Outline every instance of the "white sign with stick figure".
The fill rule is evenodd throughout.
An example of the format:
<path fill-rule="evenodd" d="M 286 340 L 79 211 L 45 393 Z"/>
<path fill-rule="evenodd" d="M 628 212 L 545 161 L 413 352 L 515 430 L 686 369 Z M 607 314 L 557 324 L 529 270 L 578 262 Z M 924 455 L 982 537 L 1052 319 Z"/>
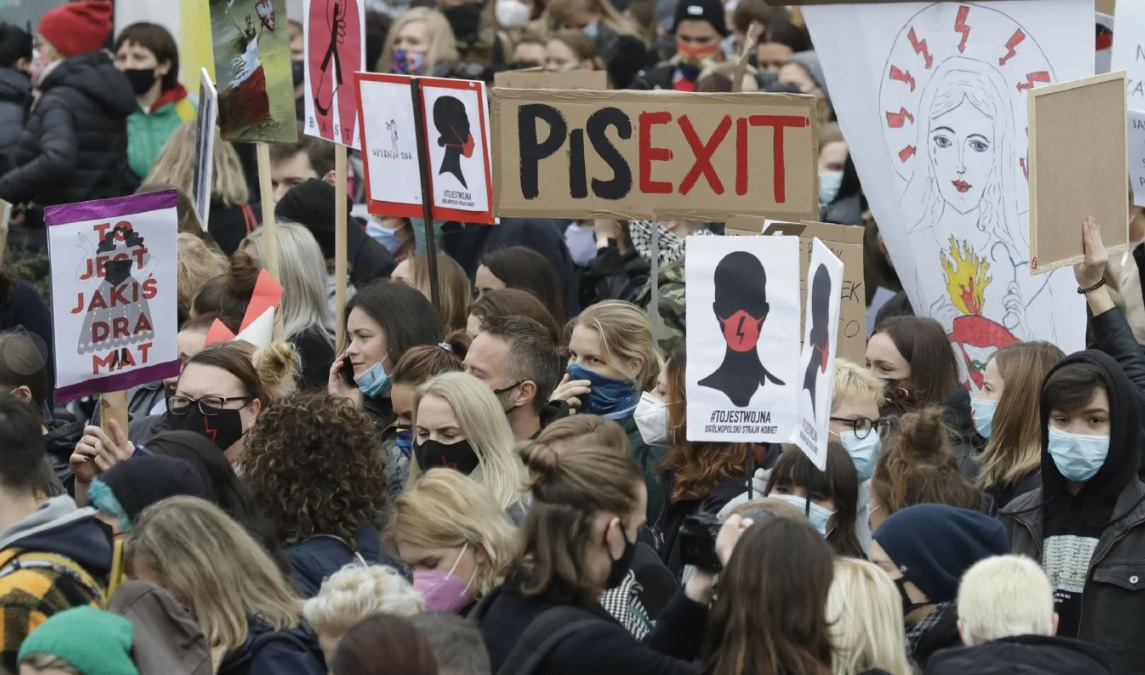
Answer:
<path fill-rule="evenodd" d="M 799 238 L 786 236 L 689 237 L 686 248 L 687 354 L 687 440 L 692 441 L 741 442 L 789 442 L 797 422 L 799 386 Z"/>
<path fill-rule="evenodd" d="M 799 398 L 799 421 L 792 439 L 807 455 L 821 472 L 826 469 L 829 423 L 834 377 L 844 265 L 817 237 L 813 240 L 806 285 L 805 331 L 799 371 L 801 384 Z"/>
<path fill-rule="evenodd" d="M 491 163 L 489 153 L 489 126 L 484 82 L 421 77 L 423 107 L 433 193 L 434 207 L 473 213 L 490 212 L 492 201 Z"/>

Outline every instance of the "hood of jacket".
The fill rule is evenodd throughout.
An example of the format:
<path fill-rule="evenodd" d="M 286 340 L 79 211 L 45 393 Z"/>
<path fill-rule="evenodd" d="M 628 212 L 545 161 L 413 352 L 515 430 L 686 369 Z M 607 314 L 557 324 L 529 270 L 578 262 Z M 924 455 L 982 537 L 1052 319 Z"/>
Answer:
<path fill-rule="evenodd" d="M 0 533 L 0 550 L 13 548 L 57 554 L 73 560 L 94 576 L 106 578 L 112 566 L 112 546 L 109 536 L 94 516 L 95 510 L 91 508 L 78 508 L 70 497 L 60 496 L 42 502 L 36 511 Z"/>
<path fill-rule="evenodd" d="M 130 620 L 133 626 L 133 659 L 142 672 L 159 673 L 185 673 L 189 675 L 210 675 L 212 671 L 211 652 L 208 642 L 191 612 L 166 591 L 158 586 L 138 581 L 132 581 L 118 587 L 107 609 Z"/>
<path fill-rule="evenodd" d="M 70 88 L 78 91 L 104 111 L 108 116 L 127 118 L 139 107 L 131 86 L 125 75 L 116 68 L 110 56 L 101 51 L 89 52 L 65 59 L 46 76 L 41 84 L 41 90 L 45 95 L 58 88 Z"/>
<path fill-rule="evenodd" d="M 82 437 L 85 426 L 84 422 L 70 422 L 58 419 L 53 419 L 45 422 L 45 426 L 48 430 L 44 438 L 47 453 L 54 459 L 61 459 L 66 464 L 73 453 L 76 445 Z"/>
<path fill-rule="evenodd" d="M 1078 673 L 1097 675 L 1113 672 L 1112 658 L 1101 648 L 1081 641 L 1066 638 L 1026 635 L 1000 639 L 973 647 L 961 647 L 941 651 L 931 657 L 926 675 L 964 675 L 969 672 L 978 675 L 1072 675 Z"/>
<path fill-rule="evenodd" d="M 0 68 L 0 100 L 24 105 L 31 96 L 32 88 L 30 77 L 24 73 L 11 68 Z"/>
<path fill-rule="evenodd" d="M 540 426 L 542 430 L 558 420 L 563 419 L 570 416 L 570 409 L 566 401 L 551 401 L 546 403 L 539 414 Z"/>

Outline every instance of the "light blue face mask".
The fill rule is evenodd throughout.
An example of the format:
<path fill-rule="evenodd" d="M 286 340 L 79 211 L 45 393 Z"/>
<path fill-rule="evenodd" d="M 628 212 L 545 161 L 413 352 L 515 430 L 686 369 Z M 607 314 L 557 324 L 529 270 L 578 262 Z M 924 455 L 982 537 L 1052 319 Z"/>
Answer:
<path fill-rule="evenodd" d="M 1103 466 L 1108 456 L 1110 441 L 1109 436 L 1101 436 L 1074 434 L 1059 430 L 1051 426 L 1048 431 L 1048 451 L 1062 476 L 1068 480 L 1076 482 L 1084 482 L 1090 480 Z"/>
<path fill-rule="evenodd" d="M 843 178 L 843 171 L 824 171 L 819 173 L 819 199 L 820 203 L 825 205 L 833 202 L 837 196 L 840 189 Z"/>
<path fill-rule="evenodd" d="M 834 512 L 828 510 L 812 501 L 810 503 L 806 498 L 788 494 L 770 494 L 766 497 L 782 500 L 798 508 L 801 513 L 807 513 L 810 522 L 822 536 L 827 537 L 830 533 L 827 528 L 830 519 Z M 811 511 L 807 512 L 808 503 Z"/>
<path fill-rule="evenodd" d="M 386 371 L 382 362 L 378 362 L 360 375 L 355 378 L 355 381 L 364 395 L 370 398 L 376 398 L 383 396 L 389 392 L 391 383 L 390 376 Z"/>
<path fill-rule="evenodd" d="M 404 242 L 398 237 L 395 230 L 391 230 L 374 221 L 367 222 L 366 230 L 366 234 L 385 247 L 391 254 L 396 253 L 401 247 Z"/>
<path fill-rule="evenodd" d="M 583 31 L 586 36 L 594 40 L 598 37 L 599 33 L 599 27 L 597 23 L 593 23 L 583 27 Z"/>
<path fill-rule="evenodd" d="M 990 439 L 992 431 L 992 421 L 998 405 L 998 400 L 983 400 L 975 398 L 970 401 L 976 431 L 984 438 Z"/>
<path fill-rule="evenodd" d="M 881 439 L 877 432 L 872 429 L 865 438 L 859 439 L 853 430 L 842 432 L 839 436 L 840 443 L 851 458 L 856 468 L 859 483 L 870 480 L 874 470 L 877 459 L 881 450 Z"/>

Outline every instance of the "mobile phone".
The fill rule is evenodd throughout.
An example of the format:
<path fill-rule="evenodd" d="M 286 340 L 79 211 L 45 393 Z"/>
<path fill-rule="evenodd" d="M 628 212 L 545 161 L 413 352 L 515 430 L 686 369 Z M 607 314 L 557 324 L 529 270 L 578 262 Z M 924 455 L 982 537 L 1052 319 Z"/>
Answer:
<path fill-rule="evenodd" d="M 351 387 L 357 388 L 357 384 L 354 377 L 354 373 L 351 359 L 347 356 L 342 359 L 342 366 L 339 372 L 344 382 Z"/>

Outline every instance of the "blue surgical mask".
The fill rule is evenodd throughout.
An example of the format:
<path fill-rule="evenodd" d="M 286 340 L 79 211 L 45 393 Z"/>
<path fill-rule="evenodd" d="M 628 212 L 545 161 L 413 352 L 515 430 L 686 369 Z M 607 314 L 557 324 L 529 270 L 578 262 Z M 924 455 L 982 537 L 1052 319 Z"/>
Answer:
<path fill-rule="evenodd" d="M 970 401 L 973 416 L 974 424 L 977 431 L 983 438 L 991 438 L 993 418 L 998 405 L 998 400 L 983 400 L 975 398 Z"/>
<path fill-rule="evenodd" d="M 355 378 L 355 381 L 364 395 L 370 398 L 376 398 L 383 396 L 389 392 L 391 383 L 390 376 L 386 371 L 382 362 L 378 362 L 360 375 Z"/>
<path fill-rule="evenodd" d="M 640 394 L 632 381 L 612 378 L 601 375 L 579 364 L 573 364 L 568 367 L 567 372 L 571 380 L 587 380 L 591 390 L 589 394 L 581 397 L 580 413 L 595 414 L 610 419 L 621 419 L 634 410 L 640 399 Z"/>
<path fill-rule="evenodd" d="M 376 222 L 371 221 L 367 223 L 366 230 L 366 234 L 382 245 L 392 254 L 396 254 L 400 249 L 404 242 L 397 235 L 397 230 L 392 230 L 387 228 Z"/>
<path fill-rule="evenodd" d="M 594 40 L 598 37 L 599 33 L 599 27 L 597 23 L 593 23 L 583 27 L 583 31 L 586 36 Z"/>
<path fill-rule="evenodd" d="M 840 189 L 843 178 L 843 171 L 823 171 L 819 173 L 819 200 L 821 204 L 829 204 L 833 202 L 837 196 Z"/>
<path fill-rule="evenodd" d="M 830 533 L 827 528 L 829 520 L 834 513 L 819 505 L 812 501 L 809 502 L 806 498 L 788 494 L 769 494 L 767 497 L 781 500 L 790 504 L 799 509 L 800 513 L 806 513 L 810 522 L 822 536 L 826 537 Z M 807 510 L 808 503 L 810 507 L 809 513 Z"/>
<path fill-rule="evenodd" d="M 1048 451 L 1062 476 L 1068 480 L 1076 482 L 1084 482 L 1090 480 L 1103 466 L 1108 456 L 1110 440 L 1109 436 L 1099 436 L 1075 434 L 1059 430 L 1051 426 L 1048 431 Z"/>
<path fill-rule="evenodd" d="M 851 458 L 856 468 L 858 475 L 858 479 L 860 483 L 868 480 L 872 477 L 876 462 L 881 450 L 881 437 L 872 429 L 865 438 L 859 439 L 853 429 L 839 434 L 840 443 Z"/>

